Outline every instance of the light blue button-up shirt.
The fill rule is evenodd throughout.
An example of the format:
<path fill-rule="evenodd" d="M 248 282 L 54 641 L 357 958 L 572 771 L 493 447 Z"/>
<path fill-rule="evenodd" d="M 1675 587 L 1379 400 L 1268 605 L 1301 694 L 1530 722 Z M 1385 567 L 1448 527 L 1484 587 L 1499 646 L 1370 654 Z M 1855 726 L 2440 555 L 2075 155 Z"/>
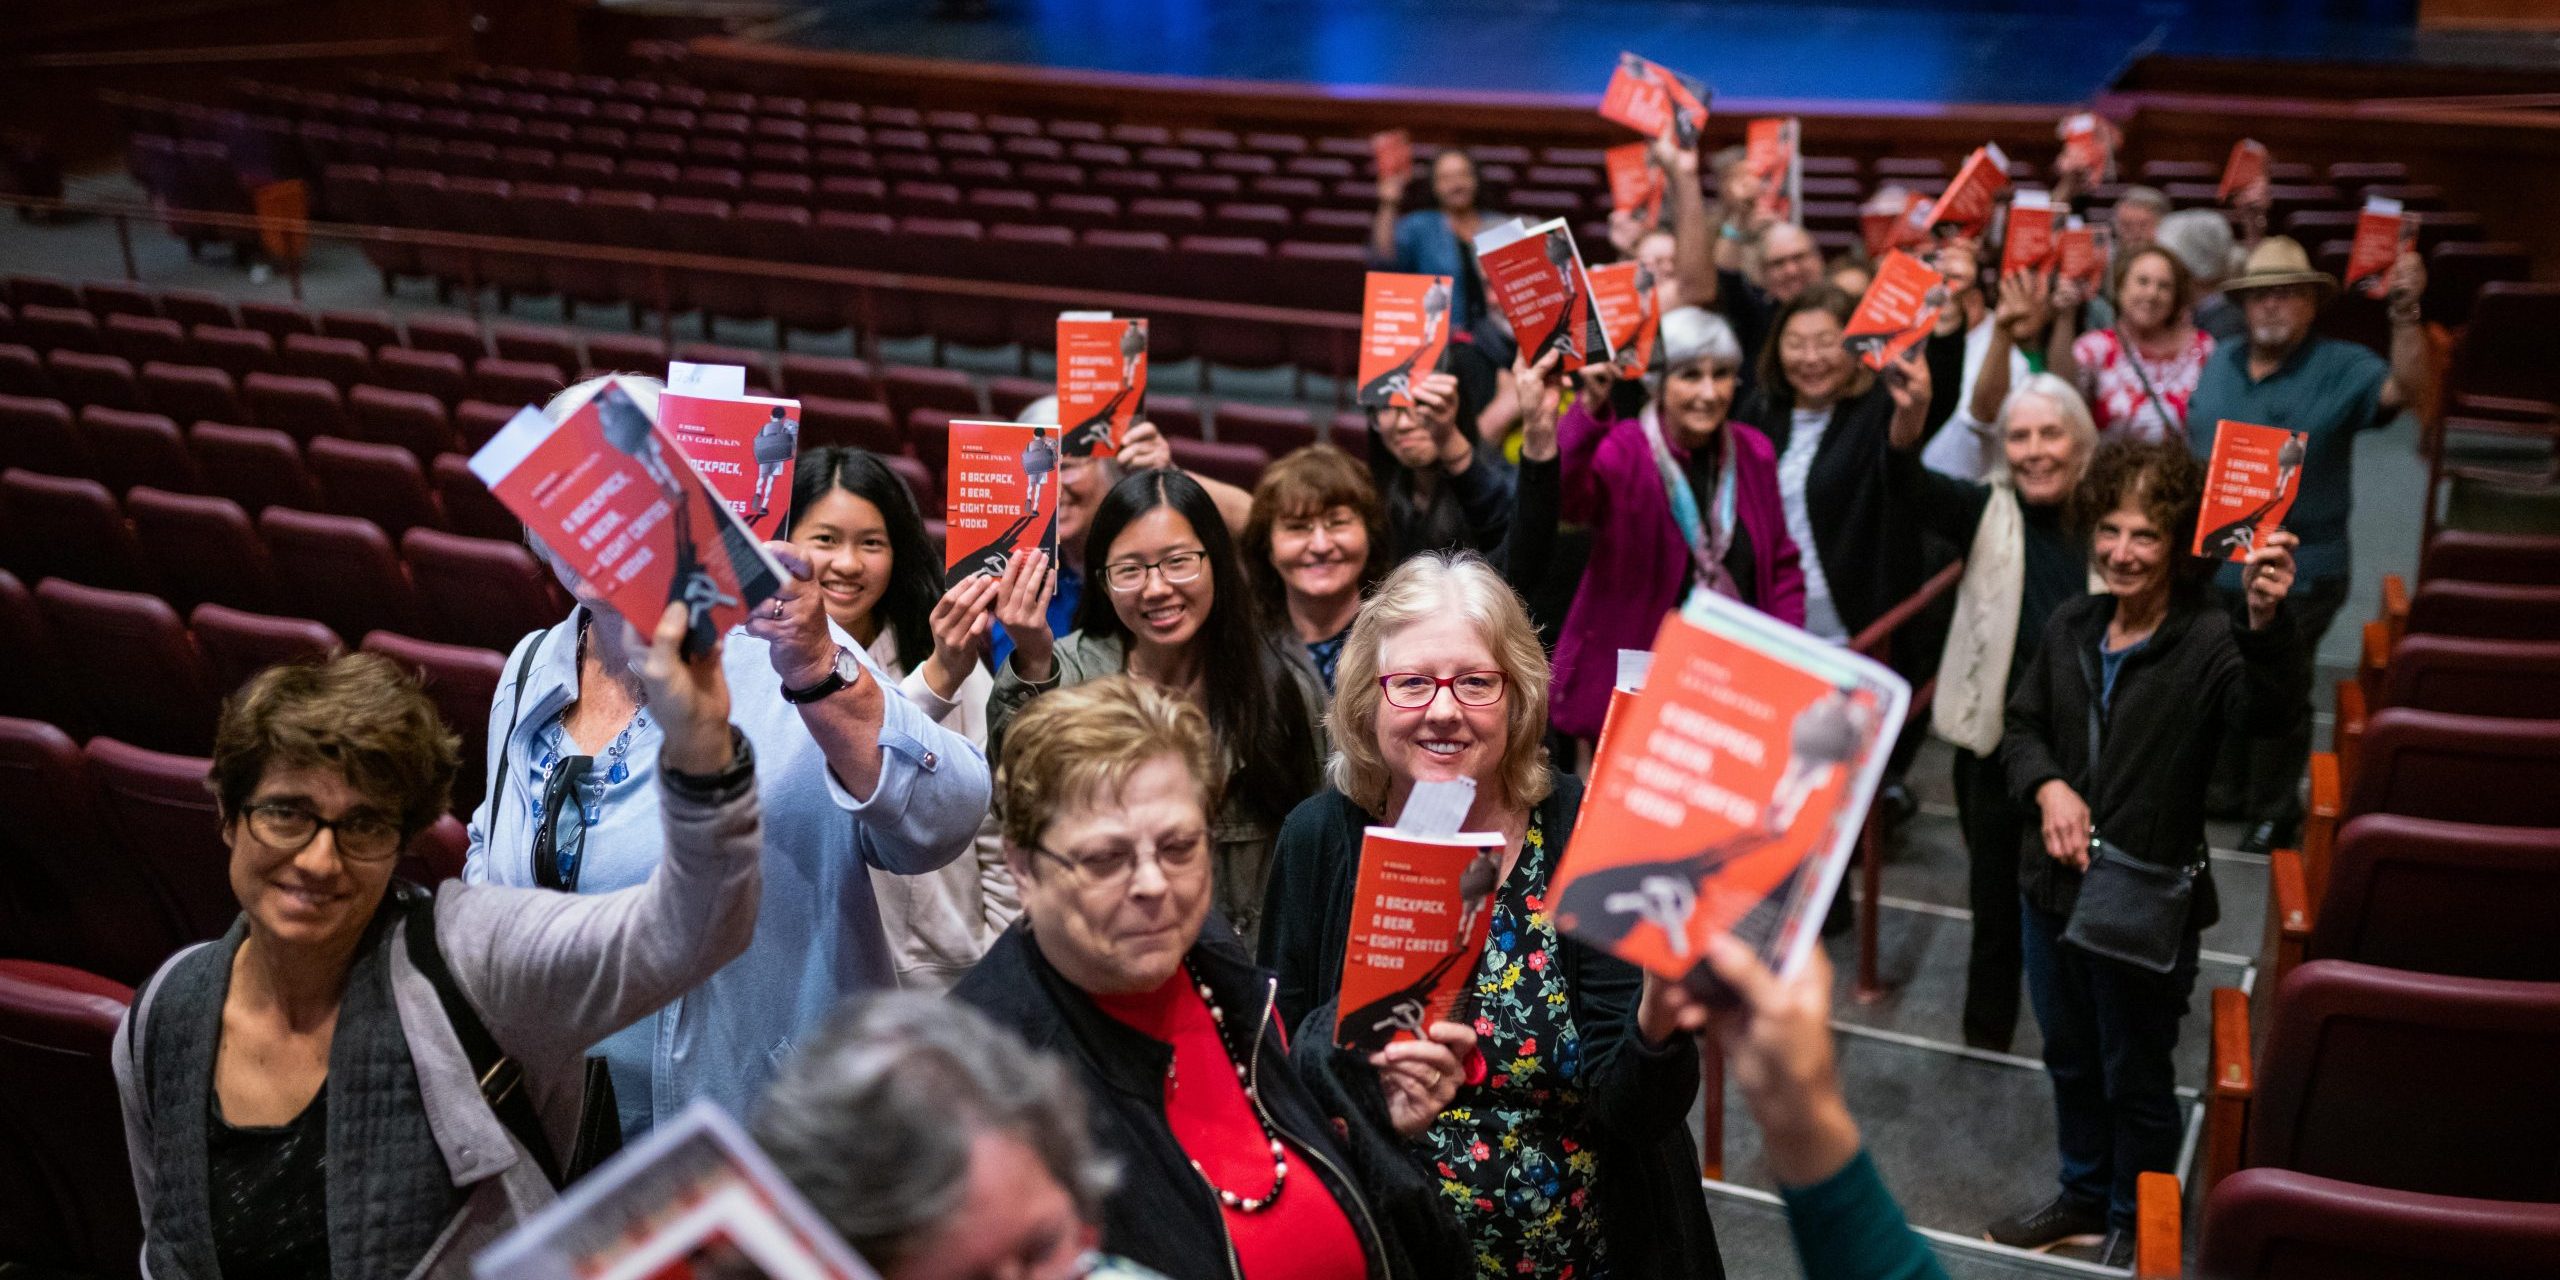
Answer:
<path fill-rule="evenodd" d="M 764 832 L 763 894 L 750 949 L 699 987 L 602 1043 L 629 1137 L 704 1096 L 744 1119 L 795 1044 L 847 994 L 896 985 L 865 863 L 907 875 L 934 871 L 968 849 L 990 802 L 989 771 L 981 749 L 935 723 L 884 678 L 883 769 L 871 798 L 857 801 L 836 779 L 796 708 L 782 700 L 766 642 L 734 629 L 725 639 L 723 666 L 731 694 L 731 718 L 753 744 Z M 511 655 L 491 708 L 490 741 L 507 740 L 492 770 L 507 770 L 502 814 L 486 798 L 472 817 L 467 882 L 532 886 L 533 806 L 542 794 L 539 740 L 577 694 L 577 627 L 574 617 L 525 642 L 539 645 L 516 713 L 516 674 L 524 648 Z M 657 764 L 663 733 L 652 718 L 632 733 L 623 780 L 607 784 L 584 843 L 577 891 L 598 894 L 644 883 L 663 855 Z M 836 639 L 879 679 L 882 673 L 860 646 L 836 629 Z"/>

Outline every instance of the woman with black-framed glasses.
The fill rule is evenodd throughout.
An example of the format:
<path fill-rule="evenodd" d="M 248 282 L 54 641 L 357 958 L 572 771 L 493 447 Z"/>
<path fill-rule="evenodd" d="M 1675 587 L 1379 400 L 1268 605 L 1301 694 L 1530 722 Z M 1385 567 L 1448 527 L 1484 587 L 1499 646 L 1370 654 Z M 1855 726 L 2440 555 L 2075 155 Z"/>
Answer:
<path fill-rule="evenodd" d="M 1276 1003 L 1302 1041 L 1330 1038 L 1365 828 L 1395 823 L 1417 782 L 1468 779 L 1477 787 L 1465 830 L 1499 832 L 1505 844 L 1487 946 L 1474 975 L 1475 1031 L 1489 1073 L 1459 1089 L 1454 1104 L 1415 1139 L 1470 1239 L 1478 1276 L 1714 1277 L 1722 1274 L 1685 1120 L 1699 1080 L 1695 1039 L 1679 1030 L 1677 1002 L 1634 967 L 1561 934 L 1552 921 L 1548 890 L 1583 794 L 1580 782 L 1545 759 L 1550 667 L 1518 596 L 1475 554 L 1425 553 L 1392 570 L 1362 608 L 1342 655 L 1330 719 L 1335 745 L 1326 790 L 1291 813 L 1275 852 L 1259 958 L 1278 978 Z"/>
<path fill-rule="evenodd" d="M 1054 638 L 1046 618 L 1050 573 L 1035 555 L 1016 558 L 1001 581 L 994 610 L 1016 646 L 998 671 L 990 708 L 989 755 L 1000 754 L 1007 725 L 1041 693 L 1123 673 L 1142 678 L 1203 710 L 1231 772 L 1210 836 L 1217 907 L 1248 941 L 1258 935 L 1271 846 L 1288 811 L 1317 789 L 1322 691 L 1308 664 L 1284 652 L 1264 624 L 1213 498 L 1195 481 L 1179 471 L 1151 470 L 1127 475 L 1106 495 L 1094 514 L 1085 545 L 1084 581 L 1089 584 L 1076 616 L 1077 630 Z"/>

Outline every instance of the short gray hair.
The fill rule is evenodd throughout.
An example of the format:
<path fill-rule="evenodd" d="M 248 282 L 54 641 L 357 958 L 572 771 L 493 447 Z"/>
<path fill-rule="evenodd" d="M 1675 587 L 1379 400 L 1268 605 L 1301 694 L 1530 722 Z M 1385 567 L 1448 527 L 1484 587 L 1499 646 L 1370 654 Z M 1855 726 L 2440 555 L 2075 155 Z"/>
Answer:
<path fill-rule="evenodd" d="M 2195 279 L 2197 295 L 2212 292 L 2229 274 L 2234 242 L 2230 224 L 2221 211 L 2210 209 L 2191 209 L 2170 214 L 2162 220 L 2155 237 L 2156 243 L 2177 257 Z"/>
<path fill-rule="evenodd" d="M 966 1194 L 974 1141 L 982 1133 L 1004 1134 L 1027 1145 L 1068 1193 L 1084 1220 L 1095 1223 L 1115 1179 L 1114 1166 L 1093 1147 L 1081 1088 L 1056 1058 L 1036 1051 L 968 1005 L 915 993 L 885 992 L 850 998 L 784 1068 L 756 1115 L 752 1136 L 820 1215 L 876 1270 L 890 1270 L 952 1218 Z"/>
<path fill-rule="evenodd" d="M 2165 193 L 2158 189 L 2147 185 L 2130 185 L 2123 189 L 2115 202 L 2118 207 L 2128 205 L 2149 210 L 2164 217 L 2172 211 L 2173 205 Z"/>
<path fill-rule="evenodd" d="M 1994 425 L 1994 448 L 1991 454 L 1992 476 L 2004 479 L 2008 473 L 2005 439 L 2012 413 L 2021 400 L 2032 397 L 2045 400 L 2053 406 L 2074 443 L 2078 468 L 2085 469 L 2099 442 L 2099 432 L 2085 400 L 2071 383 L 2050 372 L 2036 372 L 2017 384 L 2003 402 Z"/>
<path fill-rule="evenodd" d="M 1742 350 L 1730 324 L 1723 316 L 1695 306 L 1682 306 L 1662 316 L 1660 336 L 1660 365 L 1666 373 L 1682 365 L 1703 359 L 1737 370 L 1742 362 Z"/>

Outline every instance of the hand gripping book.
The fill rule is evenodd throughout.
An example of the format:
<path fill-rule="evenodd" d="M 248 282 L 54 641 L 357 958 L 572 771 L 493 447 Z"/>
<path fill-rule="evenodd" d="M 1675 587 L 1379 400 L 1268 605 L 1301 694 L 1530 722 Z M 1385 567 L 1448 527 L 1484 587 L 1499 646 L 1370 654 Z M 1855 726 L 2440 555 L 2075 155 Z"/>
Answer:
<path fill-rule="evenodd" d="M 1870 368 L 1880 370 L 1929 335 L 1948 300 L 1943 277 L 1909 254 L 1893 250 L 1879 262 L 1872 281 L 1854 311 L 1844 333 L 1848 347 Z"/>
<path fill-rule="evenodd" d="M 1420 1039 L 1430 1023 L 1472 1016 L 1466 1001 L 1487 936 L 1504 844 L 1500 833 L 1425 833 L 1371 825 L 1364 833 L 1338 1001 L 1337 1044 L 1367 1054 L 1399 1039 Z"/>
<path fill-rule="evenodd" d="M 1114 457 L 1130 426 L 1142 416 L 1147 376 L 1148 321 L 1137 318 L 1114 318 L 1107 312 L 1070 312 L 1061 314 L 1057 327 L 1057 380 L 1058 420 L 1063 430 L 1062 452 L 1073 457 Z"/>
<path fill-rule="evenodd" d="M 1528 227 L 1516 219 L 1477 235 L 1474 248 L 1490 295 L 1513 330 L 1515 339 L 1527 362 L 1533 364 L 1552 351 L 1563 353 L 1557 371 L 1570 371 L 1614 356 L 1590 300 L 1589 282 L 1569 227 L 1561 218 Z"/>
<path fill-rule="evenodd" d="M 1760 211 L 1771 219 L 1794 222 L 1801 218 L 1802 160 L 1800 149 L 1800 121 L 1795 117 L 1753 119 L 1747 126 L 1745 164 L 1761 180 Z"/>
<path fill-rule="evenodd" d="M 2402 202 L 2388 197 L 2370 196 L 2359 214 L 2344 279 L 2345 286 L 2370 298 L 2383 298 L 2389 289 L 2389 273 L 2404 245 L 2413 242 L 2416 228 L 2404 217 Z"/>
<path fill-rule="evenodd" d="M 1712 593 L 1694 591 L 1680 611 L 1663 622 L 1644 689 L 1620 709 L 1553 887 L 1554 921 L 1571 935 L 1695 990 L 1711 989 L 1701 962 L 1705 943 L 1717 932 L 1733 934 L 1782 975 L 1794 969 L 1814 943 L 1908 708 L 1909 686 L 1889 669 Z"/>
<path fill-rule="evenodd" d="M 1400 128 L 1378 131 L 1372 135 L 1370 141 L 1372 154 L 1378 177 L 1400 185 L 1411 180 L 1414 169 L 1415 156 L 1409 132 Z"/>
<path fill-rule="evenodd" d="M 683 652 L 698 655 L 779 589 L 784 574 L 754 535 L 702 476 L 670 433 L 618 379 L 607 383 L 578 411 L 557 424 L 535 407 L 521 411 L 468 461 L 471 470 L 573 574 L 589 583 L 631 624 L 647 633 L 670 602 L 684 604 L 690 616 Z"/>
<path fill-rule="evenodd" d="M 1451 279 L 1441 276 L 1372 272 L 1366 275 L 1358 373 L 1358 403 L 1364 406 L 1410 405 L 1412 382 L 1442 367 L 1449 340 Z"/>
<path fill-rule="evenodd" d="M 682 393 L 673 379 L 660 397 L 660 420 L 711 486 L 760 540 L 785 540 L 800 427 L 800 405 L 798 400 Z"/>
<path fill-rule="evenodd" d="M 2298 494 L 2301 472 L 2307 449 L 2307 434 L 2221 419 L 2217 425 L 2206 477 L 2193 554 L 2202 559 L 2241 561 L 2279 527 Z"/>
<path fill-rule="evenodd" d="M 1696 147 L 1707 121 L 1712 93 L 1704 82 L 1629 52 L 1622 52 L 1603 95 L 1600 114 L 1649 138 L 1659 137 L 1669 128 L 1682 148 Z"/>
<path fill-rule="evenodd" d="M 1635 142 L 1606 149 L 1602 155 L 1611 194 L 1613 212 L 1637 214 L 1647 226 L 1658 223 L 1668 187 L 1667 179 L 1655 158 L 1651 143 Z"/>
<path fill-rule="evenodd" d="M 2234 144 L 2217 189 L 2217 200 L 2227 205 L 2245 189 L 2266 179 L 2269 174 L 2269 151 L 2263 144 L 2245 137 Z"/>
<path fill-rule="evenodd" d="M 876 1276 L 831 1229 L 723 1110 L 699 1099 L 480 1252 L 472 1261 L 474 1280 L 877 1280 Z"/>
<path fill-rule="evenodd" d="M 2111 235 L 2108 229 L 2087 227 L 2076 218 L 2055 237 L 2058 278 L 2079 283 L 2088 296 L 2095 296 L 2103 290 L 2109 266 Z"/>
<path fill-rule="evenodd" d="M 2121 133 L 2112 122 L 2092 112 L 2079 112 L 2065 117 L 2058 125 L 2056 132 L 2062 143 L 2062 169 L 2085 175 L 2090 184 L 2113 181 L 2116 149 L 2121 140 Z"/>
<path fill-rule="evenodd" d="M 1642 377 L 1650 368 L 1660 328 L 1659 293 L 1652 271 L 1639 261 L 1629 260 L 1589 268 L 1586 274 L 1591 286 L 1593 303 L 1614 353 L 1610 363 L 1619 377 Z"/>
<path fill-rule="evenodd" d="M 2054 227 L 2054 214 L 2049 192 L 2037 190 L 2021 190 L 2013 198 L 2007 217 L 2000 271 L 2003 276 L 2016 271 L 2041 272 L 2054 266 L 2057 248 Z"/>
<path fill-rule="evenodd" d="M 1929 224 L 1934 228 L 1953 228 L 1958 235 L 1979 236 L 1991 221 L 1998 196 L 2009 188 L 2008 159 L 1996 143 L 1986 143 L 1971 153 L 1933 205 Z"/>
<path fill-rule="evenodd" d="M 946 589 L 974 575 L 1001 576 L 1013 557 L 1034 550 L 1046 552 L 1054 565 L 1057 551 L 1059 428 L 1010 422 L 954 421 L 950 425 L 945 504 Z"/>

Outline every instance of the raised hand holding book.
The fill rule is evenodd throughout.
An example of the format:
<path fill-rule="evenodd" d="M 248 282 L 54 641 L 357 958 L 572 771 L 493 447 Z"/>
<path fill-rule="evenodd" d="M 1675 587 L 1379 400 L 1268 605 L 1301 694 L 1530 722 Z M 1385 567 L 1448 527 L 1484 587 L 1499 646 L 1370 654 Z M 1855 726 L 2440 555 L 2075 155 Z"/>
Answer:
<path fill-rule="evenodd" d="M 1501 834 L 1460 832 L 1477 790 L 1473 779 L 1416 784 L 1395 826 L 1365 829 L 1338 1002 L 1335 1043 L 1360 1052 L 1373 1052 L 1398 1039 L 1421 1039 L 1431 1023 L 1471 1017 L 1467 995 L 1488 934 L 1505 841 Z"/>
<path fill-rule="evenodd" d="M 2204 559 L 2242 561 L 2280 525 L 2298 495 L 2302 466 L 2307 454 L 2307 433 L 2221 419 L 2216 425 L 2192 554 Z"/>

